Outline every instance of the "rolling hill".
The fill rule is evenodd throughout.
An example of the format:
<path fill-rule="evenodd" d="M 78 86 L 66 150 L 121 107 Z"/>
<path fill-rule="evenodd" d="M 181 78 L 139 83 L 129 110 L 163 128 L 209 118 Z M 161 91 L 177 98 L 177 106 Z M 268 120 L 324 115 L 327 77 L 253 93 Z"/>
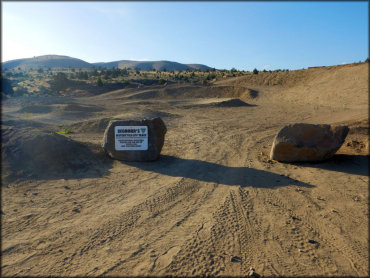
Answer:
<path fill-rule="evenodd" d="M 2 63 L 2 69 L 10 69 L 19 68 L 23 70 L 36 69 L 43 68 L 41 69 L 56 68 L 77 68 L 86 69 L 94 67 L 111 68 L 128 68 L 146 70 L 154 69 L 158 71 L 168 70 L 166 71 L 185 70 L 209 70 L 213 68 L 200 64 L 185 64 L 169 61 L 140 61 L 122 60 L 109 62 L 91 63 L 73 57 L 57 55 L 46 55 L 28 58 L 12 60 Z"/>
<path fill-rule="evenodd" d="M 92 64 L 97 67 L 102 66 L 100 67 L 113 68 L 113 67 L 120 68 L 128 68 L 145 70 L 149 70 L 154 69 L 158 71 L 162 71 L 165 70 L 169 71 L 182 70 L 211 70 L 212 68 L 204 65 L 198 64 L 182 64 L 177 62 L 167 61 L 138 61 L 124 60 L 119 61 L 115 61 L 106 63 L 96 63 Z"/>
<path fill-rule="evenodd" d="M 56 68 L 92 68 L 93 65 L 80 59 L 70 57 L 66 56 L 56 55 L 45 55 L 41 56 L 36 56 L 38 57 L 20 59 L 12 60 L 2 63 L 2 69 L 7 69 L 20 68 L 23 70 L 36 69 L 43 68 L 41 69 Z"/>

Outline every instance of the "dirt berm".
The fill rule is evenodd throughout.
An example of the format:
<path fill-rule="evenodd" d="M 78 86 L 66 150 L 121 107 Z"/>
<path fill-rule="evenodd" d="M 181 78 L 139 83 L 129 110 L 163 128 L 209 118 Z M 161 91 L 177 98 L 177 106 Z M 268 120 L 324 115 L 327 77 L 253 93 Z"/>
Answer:
<path fill-rule="evenodd" d="M 86 145 L 72 140 L 64 136 L 54 132 L 38 130 L 30 128 L 23 128 L 19 129 L 11 128 L 4 128 L 2 131 L 2 139 L 3 143 L 2 154 L 3 177 L 9 179 L 21 176 L 32 178 L 44 177 L 43 178 L 51 177 L 55 178 L 61 176 L 65 177 L 66 174 L 73 172 L 87 170 L 95 164 L 103 161 L 103 155 L 97 150 L 94 152 Z"/>

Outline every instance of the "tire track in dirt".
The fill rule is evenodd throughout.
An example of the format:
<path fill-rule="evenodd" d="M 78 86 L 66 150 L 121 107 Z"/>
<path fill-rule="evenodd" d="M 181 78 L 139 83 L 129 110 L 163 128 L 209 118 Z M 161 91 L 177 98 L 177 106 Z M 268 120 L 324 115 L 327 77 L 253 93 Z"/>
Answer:
<path fill-rule="evenodd" d="M 270 191 L 267 196 L 266 203 L 275 205 L 280 210 L 285 212 L 293 221 L 294 225 L 291 229 L 292 240 L 294 247 L 299 247 L 301 253 L 309 257 L 310 260 L 316 264 L 319 269 L 312 268 L 313 273 L 321 274 L 325 272 L 325 275 L 338 275 L 339 271 L 342 273 L 347 272 L 349 276 L 352 270 L 359 276 L 366 275 L 367 269 L 360 266 L 367 265 L 367 251 L 366 247 L 356 242 L 349 240 L 347 235 L 337 227 L 325 219 L 320 219 L 320 221 L 313 221 L 318 215 L 313 215 L 306 212 L 298 214 L 298 210 L 285 201 L 292 198 L 301 199 L 297 193 L 295 197 L 289 196 L 285 194 L 293 195 L 286 191 L 283 198 L 280 194 L 273 194 Z M 329 253 L 335 253 L 337 256 L 326 256 L 322 257 L 320 250 L 324 248 L 333 250 Z M 342 268 L 343 261 L 349 261 L 352 269 L 351 270 Z M 292 275 L 302 275 L 307 269 L 307 265 L 299 270 Z M 309 238 L 316 238 L 313 242 L 309 243 Z M 319 264 L 319 259 L 322 260 L 322 265 Z"/>
<path fill-rule="evenodd" d="M 181 250 L 170 265 L 168 269 L 168 273 L 179 273 L 186 276 L 203 274 L 212 275 L 246 275 L 254 262 L 254 255 L 257 251 L 254 246 L 254 241 L 258 238 L 261 231 L 259 223 L 254 219 L 250 218 L 254 207 L 249 199 L 248 193 L 243 191 L 239 186 L 238 190 L 234 187 L 227 190 L 228 193 L 220 206 L 214 211 L 213 215 L 212 222 L 203 225 L 193 233 L 191 238 L 186 242 Z"/>
<path fill-rule="evenodd" d="M 351 273 L 348 269 L 344 269 L 341 262 L 346 260 L 351 267 L 351 271 L 361 276 L 365 274 L 367 270 L 360 266 L 366 266 L 368 259 L 368 248 L 354 239 L 349 237 L 347 233 L 327 219 L 320 219 L 320 221 L 313 221 L 319 215 L 314 215 L 306 214 L 302 215 L 294 214 L 290 208 L 290 204 L 281 200 L 288 200 L 297 199 L 297 197 L 304 197 L 302 206 L 313 206 L 318 211 L 324 210 L 323 206 L 308 194 L 297 194 L 293 191 L 285 191 L 291 196 L 281 196 L 280 192 L 276 190 L 269 192 L 269 201 L 274 200 L 275 203 L 278 202 L 278 207 L 282 208 L 294 218 L 302 221 L 302 227 L 297 226 L 292 233 L 296 245 L 301 246 L 300 251 L 310 255 L 313 262 L 317 260 L 312 251 L 317 249 L 316 244 L 307 244 L 307 239 L 302 239 L 300 229 L 312 231 L 323 241 L 328 248 L 332 249 L 341 254 L 342 258 L 337 258 L 336 261 L 328 260 L 333 266 L 333 275 L 343 272 Z M 254 144 L 252 156 L 256 156 L 259 158 L 254 162 L 263 167 L 267 159 L 257 153 L 261 148 L 261 144 L 258 142 Z M 288 164 L 278 164 L 277 167 L 288 169 L 293 172 L 291 168 L 298 169 L 302 167 Z M 272 136 L 266 136 L 260 141 L 264 142 L 272 140 Z M 338 193 L 347 197 L 351 195 L 344 191 L 339 190 Z M 307 266 L 299 271 L 295 275 L 307 272 Z M 311 271 L 316 272 L 317 268 Z M 318 275 L 324 272 L 317 272 Z M 343 269 L 337 270 L 338 267 Z M 301 190 L 297 192 L 303 192 Z M 321 271 L 327 271 L 327 269 Z"/>
<path fill-rule="evenodd" d="M 110 220 L 100 228 L 87 240 L 88 244 L 87 246 L 81 249 L 80 253 L 82 254 L 89 251 L 92 248 L 97 248 L 101 245 L 103 246 L 109 244 L 114 241 L 116 242 L 123 238 L 132 236 L 132 232 L 138 230 L 144 225 L 148 225 L 147 221 L 154 218 L 177 205 L 181 200 L 189 195 L 193 195 L 197 190 L 197 184 L 188 184 L 184 182 L 184 178 L 180 180 L 170 187 L 164 190 L 160 189 L 153 194 L 147 197 L 144 201 L 130 209 L 130 210 L 112 220 Z M 163 193 L 159 195 L 158 191 Z M 103 239 L 107 237 L 107 241 Z M 119 266 L 117 266 L 111 270 L 115 269 Z"/>
<path fill-rule="evenodd" d="M 147 199 L 143 204 L 143 216 L 140 222 L 136 225 L 135 231 L 131 231 L 125 235 L 121 233 L 118 237 L 123 238 L 137 238 L 136 242 L 141 242 L 145 246 L 143 252 L 140 252 L 142 256 L 151 256 L 152 265 L 140 266 L 141 262 L 140 257 L 134 257 L 121 263 L 112 269 L 103 272 L 110 275 L 123 272 L 141 267 L 147 272 L 156 273 L 163 271 L 163 265 L 156 264 L 157 260 L 166 255 L 167 251 L 163 254 L 156 254 L 156 250 L 164 250 L 158 246 L 168 243 L 169 239 L 175 244 L 178 242 L 183 242 L 184 238 L 179 238 L 179 235 L 183 234 L 183 231 L 190 228 L 195 225 L 190 220 L 194 214 L 196 214 L 203 204 L 208 202 L 216 187 L 212 186 L 205 189 L 200 190 L 199 183 L 195 181 L 183 179 L 176 185 L 167 189 L 163 195 L 157 195 Z M 158 225 L 163 219 L 168 217 L 168 215 L 172 215 L 172 219 L 165 225 Z M 143 234 L 138 239 L 136 234 Z M 150 249 L 154 250 L 154 253 L 150 253 Z M 173 214 L 174 209 L 177 213 Z"/>

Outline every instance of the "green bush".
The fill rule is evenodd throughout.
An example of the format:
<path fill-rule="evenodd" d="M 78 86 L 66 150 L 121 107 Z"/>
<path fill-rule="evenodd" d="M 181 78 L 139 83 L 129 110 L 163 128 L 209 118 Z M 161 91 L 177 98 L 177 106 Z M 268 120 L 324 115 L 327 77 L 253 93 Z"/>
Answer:
<path fill-rule="evenodd" d="M 62 91 L 68 88 L 69 84 L 69 80 L 66 75 L 66 74 L 62 72 L 59 72 L 55 75 L 54 75 L 50 85 L 51 85 L 51 89 L 54 90 L 58 91 Z"/>
<path fill-rule="evenodd" d="M 159 79 L 158 81 L 158 85 L 162 85 L 166 83 L 166 80 L 162 79 Z"/>
<path fill-rule="evenodd" d="M 55 133 L 60 134 L 66 134 L 64 135 L 69 134 L 73 133 L 72 129 L 68 128 L 66 128 L 61 130 Z"/>
<path fill-rule="evenodd" d="M 27 89 L 21 86 L 17 87 L 16 87 L 14 92 L 14 96 L 18 97 L 20 96 L 27 95 L 29 93 Z"/>
<path fill-rule="evenodd" d="M 102 87 L 104 85 L 100 77 L 99 77 L 97 81 L 97 86 Z"/>
<path fill-rule="evenodd" d="M 4 95 L 8 95 L 10 96 L 14 94 L 14 92 L 11 81 L 10 80 L 5 78 L 1 78 L 1 91 Z"/>

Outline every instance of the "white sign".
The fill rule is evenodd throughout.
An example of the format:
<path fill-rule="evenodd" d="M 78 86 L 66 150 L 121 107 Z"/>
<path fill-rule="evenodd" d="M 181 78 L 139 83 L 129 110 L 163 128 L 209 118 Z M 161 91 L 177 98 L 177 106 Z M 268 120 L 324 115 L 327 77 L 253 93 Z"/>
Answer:
<path fill-rule="evenodd" d="M 148 150 L 148 126 L 115 126 L 115 150 Z"/>

